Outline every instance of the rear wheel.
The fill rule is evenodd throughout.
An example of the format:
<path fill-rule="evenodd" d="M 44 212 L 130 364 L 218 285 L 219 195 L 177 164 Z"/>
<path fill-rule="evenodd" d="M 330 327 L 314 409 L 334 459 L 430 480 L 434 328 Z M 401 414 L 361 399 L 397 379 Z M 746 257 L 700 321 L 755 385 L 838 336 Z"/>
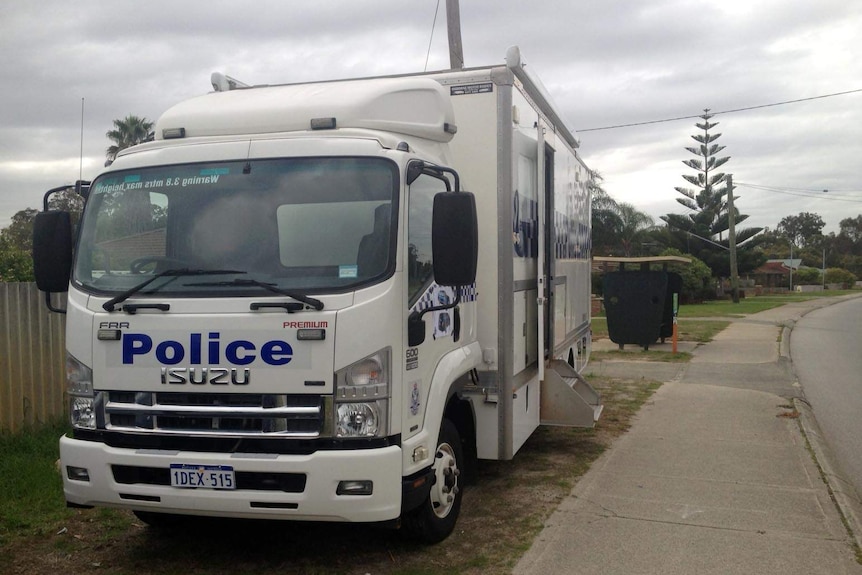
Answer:
<path fill-rule="evenodd" d="M 432 467 L 433 481 L 428 497 L 419 507 L 407 513 L 403 519 L 403 527 L 411 538 L 426 543 L 437 543 L 449 536 L 454 529 L 460 511 L 463 482 L 461 476 L 461 467 L 464 461 L 460 437 L 456 427 L 451 421 L 445 418 L 442 422 Z"/>

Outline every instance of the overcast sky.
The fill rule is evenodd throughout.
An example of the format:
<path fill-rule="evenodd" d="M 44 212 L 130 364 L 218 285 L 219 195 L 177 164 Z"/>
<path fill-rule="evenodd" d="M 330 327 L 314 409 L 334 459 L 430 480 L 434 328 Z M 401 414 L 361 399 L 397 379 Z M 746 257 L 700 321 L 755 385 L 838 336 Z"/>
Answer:
<path fill-rule="evenodd" d="M 686 213 L 673 187 L 688 185 L 680 175 L 693 172 L 681 163 L 692 156 L 684 148 L 693 144 L 695 118 L 606 130 L 590 129 L 697 115 L 706 107 L 718 112 L 812 98 L 808 101 L 716 115 L 724 153 L 732 158 L 724 167 L 737 184 L 738 208 L 751 217 L 742 226 L 775 226 L 782 217 L 808 211 L 822 215 L 827 231 L 837 231 L 840 219 L 862 214 L 862 2 L 855 0 L 532 0 L 460 0 L 465 66 L 502 65 L 507 47 L 517 44 L 530 68 L 540 77 L 581 142 L 580 153 L 589 166 L 603 175 L 605 188 L 617 200 L 631 203 L 656 218 L 664 213 Z M 27 207 L 40 207 L 42 195 L 49 188 L 96 176 L 103 165 L 112 120 L 132 114 L 155 120 L 175 102 L 210 91 L 210 73 L 218 70 L 251 84 L 284 83 L 423 71 L 449 68 L 444 0 L 440 4 L 430 48 L 437 0 L 256 0 L 250 3 L 221 0 L 76 1 L 42 0 L 35 2 L 4 0 L 0 7 L 0 227 L 5 227 L 14 213 Z M 81 155 L 83 98 L 83 163 Z"/>

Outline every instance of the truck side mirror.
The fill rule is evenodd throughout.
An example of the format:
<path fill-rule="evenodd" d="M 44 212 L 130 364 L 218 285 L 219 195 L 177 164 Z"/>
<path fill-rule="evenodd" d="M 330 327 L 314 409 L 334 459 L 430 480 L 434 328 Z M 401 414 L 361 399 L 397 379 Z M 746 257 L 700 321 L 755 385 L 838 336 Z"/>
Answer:
<path fill-rule="evenodd" d="M 34 273 L 37 285 L 40 290 L 46 292 L 68 292 L 69 281 L 72 263 L 72 230 L 70 213 L 65 211 L 48 211 L 37 214 L 34 221 L 33 246 Z"/>
<path fill-rule="evenodd" d="M 475 197 L 471 192 L 440 192 L 434 196 L 432 219 L 432 254 L 434 279 L 437 284 L 443 286 L 458 286 L 469 285 L 475 282 L 477 268 L 478 242 L 477 215 Z"/>

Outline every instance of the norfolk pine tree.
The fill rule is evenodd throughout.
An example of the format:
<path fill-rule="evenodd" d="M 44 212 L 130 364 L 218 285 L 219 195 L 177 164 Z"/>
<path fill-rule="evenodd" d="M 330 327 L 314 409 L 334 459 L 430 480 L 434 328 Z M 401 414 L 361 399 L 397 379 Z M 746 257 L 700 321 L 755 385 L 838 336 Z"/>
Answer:
<path fill-rule="evenodd" d="M 694 125 L 703 132 L 690 136 L 698 145 L 684 148 L 697 158 L 684 160 L 684 164 L 697 173 L 682 176 L 693 188 L 675 187 L 676 191 L 684 197 L 675 199 L 692 212 L 686 215 L 668 214 L 660 217 L 667 223 L 672 236 L 676 238 L 677 247 L 702 259 L 712 270 L 716 277 L 727 277 L 729 273 L 729 244 L 726 236 L 729 226 L 726 181 L 726 174 L 718 169 L 729 161 L 729 156 L 717 156 L 726 147 L 716 143 L 722 133 L 709 133 L 718 123 L 709 121 L 713 117 L 706 108 L 700 122 Z M 762 260 L 749 249 L 756 243 L 750 240 L 763 228 L 736 228 L 740 272 L 748 271 L 758 266 Z M 749 217 L 741 214 L 734 208 L 736 225 Z"/>

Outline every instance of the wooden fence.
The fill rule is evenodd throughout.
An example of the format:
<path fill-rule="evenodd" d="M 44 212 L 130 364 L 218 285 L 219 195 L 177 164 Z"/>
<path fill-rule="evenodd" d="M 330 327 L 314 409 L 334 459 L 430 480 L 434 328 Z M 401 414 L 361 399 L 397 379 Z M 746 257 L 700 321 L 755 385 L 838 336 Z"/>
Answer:
<path fill-rule="evenodd" d="M 66 412 L 65 397 L 65 315 L 49 312 L 44 303 L 44 294 L 38 291 L 34 283 L 0 283 L 0 430 L 17 431 L 29 425 L 42 423 L 61 416 Z M 60 306 L 66 306 L 64 296 Z"/>

